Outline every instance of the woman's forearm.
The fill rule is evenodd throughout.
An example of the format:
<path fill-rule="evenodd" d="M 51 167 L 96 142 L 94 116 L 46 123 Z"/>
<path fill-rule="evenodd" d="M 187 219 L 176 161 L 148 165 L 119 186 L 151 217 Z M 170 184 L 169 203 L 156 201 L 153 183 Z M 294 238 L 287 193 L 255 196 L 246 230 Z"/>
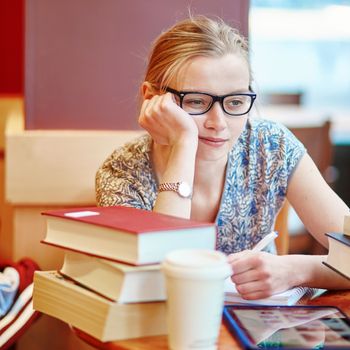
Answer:
<path fill-rule="evenodd" d="M 193 189 L 196 150 L 197 147 L 190 144 L 187 147 L 185 143 L 182 144 L 173 146 L 170 152 L 165 171 L 159 179 L 159 183 L 167 183 L 186 182 Z M 173 191 L 167 191 L 163 192 L 159 192 L 153 210 L 165 214 L 186 218 L 190 218 L 191 212 L 191 198 L 183 198 Z"/>
<path fill-rule="evenodd" d="M 311 255 L 286 255 L 281 258 L 287 259 L 292 271 L 293 271 L 292 284 L 296 286 L 300 285 L 319 288 L 332 289 L 350 289 L 350 280 L 346 279 L 323 264 L 321 262 L 326 260 L 327 256 Z"/>

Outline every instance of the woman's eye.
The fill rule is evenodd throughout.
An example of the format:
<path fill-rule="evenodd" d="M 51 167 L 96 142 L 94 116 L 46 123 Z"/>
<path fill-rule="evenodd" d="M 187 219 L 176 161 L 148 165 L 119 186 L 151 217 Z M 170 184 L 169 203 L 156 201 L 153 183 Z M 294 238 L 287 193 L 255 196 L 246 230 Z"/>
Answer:
<path fill-rule="evenodd" d="M 197 99 L 192 99 L 190 100 L 186 100 L 185 103 L 189 105 L 195 105 L 193 106 L 197 105 L 197 106 L 205 104 L 203 100 Z"/>
<path fill-rule="evenodd" d="M 228 101 L 229 104 L 233 106 L 239 106 L 244 103 L 242 102 L 244 101 L 237 99 L 232 100 Z"/>

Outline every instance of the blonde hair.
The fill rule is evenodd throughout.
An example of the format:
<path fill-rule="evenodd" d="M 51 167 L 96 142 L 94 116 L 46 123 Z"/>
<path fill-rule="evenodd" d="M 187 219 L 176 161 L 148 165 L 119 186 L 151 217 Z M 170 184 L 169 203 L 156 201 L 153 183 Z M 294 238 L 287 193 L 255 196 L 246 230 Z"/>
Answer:
<path fill-rule="evenodd" d="M 176 79 L 180 69 L 192 58 L 197 56 L 216 57 L 221 57 L 229 53 L 240 54 L 246 61 L 250 71 L 248 53 L 248 44 L 246 39 L 235 29 L 230 26 L 220 19 L 214 20 L 204 16 L 195 16 L 181 21 L 160 35 L 154 42 L 152 47 L 144 80 L 150 83 L 161 91 Z"/>

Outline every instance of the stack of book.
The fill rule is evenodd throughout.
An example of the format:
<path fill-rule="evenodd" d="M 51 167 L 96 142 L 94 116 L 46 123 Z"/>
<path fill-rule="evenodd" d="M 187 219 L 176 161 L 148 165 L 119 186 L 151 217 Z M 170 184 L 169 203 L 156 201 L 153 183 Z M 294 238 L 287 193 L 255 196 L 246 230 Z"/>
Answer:
<path fill-rule="evenodd" d="M 109 341 L 148 336 L 166 334 L 165 284 L 160 265 L 166 254 L 175 249 L 195 248 L 200 249 L 215 249 L 216 239 L 216 224 L 199 222 L 128 207 L 116 206 L 114 207 L 93 207 L 51 211 L 43 212 L 47 220 L 47 232 L 43 243 L 55 246 L 66 251 L 63 265 L 59 271 L 44 271 L 36 272 L 34 278 L 33 305 L 36 310 L 57 318 L 101 341 Z"/>
<path fill-rule="evenodd" d="M 327 237 L 328 235 L 329 249 L 327 259 L 323 263 L 327 266 L 335 271 L 344 277 L 350 279 L 350 214 L 344 217 L 344 224 L 343 233 L 326 233 Z"/>

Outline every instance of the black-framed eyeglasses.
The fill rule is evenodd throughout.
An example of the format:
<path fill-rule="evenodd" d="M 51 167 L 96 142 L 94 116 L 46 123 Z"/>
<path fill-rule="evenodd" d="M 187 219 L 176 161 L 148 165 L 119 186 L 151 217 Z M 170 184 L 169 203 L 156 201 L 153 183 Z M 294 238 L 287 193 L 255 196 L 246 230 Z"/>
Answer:
<path fill-rule="evenodd" d="M 256 93 L 237 93 L 218 96 L 202 92 L 190 91 L 178 91 L 169 87 L 168 86 L 165 90 L 175 95 L 175 98 L 179 106 L 189 114 L 192 115 L 199 115 L 207 113 L 212 107 L 215 102 L 219 102 L 224 112 L 232 116 L 241 116 L 247 114 L 251 109 L 256 98 Z"/>

